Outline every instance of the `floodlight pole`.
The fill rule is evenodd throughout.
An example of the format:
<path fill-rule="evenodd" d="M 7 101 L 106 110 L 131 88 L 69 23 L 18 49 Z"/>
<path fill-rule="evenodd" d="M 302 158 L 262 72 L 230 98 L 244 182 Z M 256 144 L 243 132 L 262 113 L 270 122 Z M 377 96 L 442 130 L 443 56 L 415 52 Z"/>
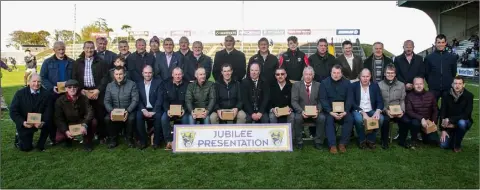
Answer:
<path fill-rule="evenodd" d="M 76 29 L 76 4 L 74 4 L 74 20 L 73 35 L 72 51 L 73 56 L 72 54 L 72 56 L 75 57 L 75 52 L 76 36 L 76 31 L 75 33 Z"/>
<path fill-rule="evenodd" d="M 242 53 L 244 49 L 244 1 L 242 1 L 242 35 L 241 48 Z"/>

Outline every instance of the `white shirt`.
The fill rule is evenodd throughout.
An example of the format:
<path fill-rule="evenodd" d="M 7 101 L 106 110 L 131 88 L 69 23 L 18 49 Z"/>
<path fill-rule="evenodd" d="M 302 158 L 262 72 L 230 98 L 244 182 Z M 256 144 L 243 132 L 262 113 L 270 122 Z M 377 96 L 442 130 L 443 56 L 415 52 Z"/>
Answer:
<path fill-rule="evenodd" d="M 151 85 L 151 81 L 144 81 L 145 86 L 145 90 L 147 103 L 146 108 L 153 108 L 153 107 L 150 103 L 149 97 L 149 93 Z"/>
<path fill-rule="evenodd" d="M 166 55 L 167 63 L 167 67 L 170 67 L 171 60 L 173 55 L 173 51 L 172 53 L 168 54 L 170 53 L 165 53 Z"/>
<path fill-rule="evenodd" d="M 371 104 L 369 91 L 369 87 L 368 86 L 365 90 L 362 86 L 360 86 L 361 94 L 361 98 L 359 107 L 365 112 L 370 112 L 372 109 Z"/>
<path fill-rule="evenodd" d="M 308 88 L 311 95 L 311 90 L 313 82 L 313 80 L 310 84 L 310 86 Z M 307 87 L 307 83 L 305 82 L 304 81 L 305 87 Z M 306 92 L 306 89 L 305 90 Z"/>
<path fill-rule="evenodd" d="M 352 71 L 353 69 L 353 61 L 354 57 L 352 53 L 351 57 L 346 57 L 348 56 L 344 55 Z"/>

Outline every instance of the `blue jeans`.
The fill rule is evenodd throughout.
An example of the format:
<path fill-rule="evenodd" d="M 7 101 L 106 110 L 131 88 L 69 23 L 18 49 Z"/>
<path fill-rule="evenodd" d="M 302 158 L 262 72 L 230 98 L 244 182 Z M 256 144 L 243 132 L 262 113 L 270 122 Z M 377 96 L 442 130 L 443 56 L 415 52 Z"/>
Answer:
<path fill-rule="evenodd" d="M 145 126 L 145 121 L 148 119 L 145 119 L 142 112 L 141 111 L 137 111 L 136 120 L 137 133 L 138 133 L 139 140 L 142 144 L 146 145 L 147 143 L 147 132 Z M 162 128 L 161 125 L 161 119 L 162 113 L 155 113 L 151 119 L 153 119 L 154 133 L 154 144 L 159 145 L 160 141 L 160 136 Z"/>
<path fill-rule="evenodd" d="M 354 123 L 356 132 L 357 132 L 359 143 L 361 143 L 365 141 L 365 139 L 370 142 L 375 144 L 377 131 L 379 129 L 372 130 L 372 132 L 367 135 L 365 135 L 365 129 L 363 119 L 363 117 L 361 113 L 354 111 L 352 114 L 354 118 Z M 382 114 L 379 114 L 379 123 L 378 121 L 379 127 L 382 126 L 383 122 L 384 122 L 384 118 Z M 374 116 L 375 110 L 371 110 L 370 112 L 366 112 L 366 114 L 370 117 Z"/>
<path fill-rule="evenodd" d="M 325 131 L 327 136 L 329 147 L 333 147 L 337 145 L 336 140 L 336 134 L 335 127 L 334 123 L 338 122 L 342 125 L 341 134 L 341 139 L 339 144 L 347 145 L 349 143 L 352 130 L 353 122 L 353 118 L 350 113 L 347 112 L 347 113 L 342 119 L 338 121 L 333 118 L 329 113 L 324 113 L 325 117 Z"/>
<path fill-rule="evenodd" d="M 437 132 L 433 132 L 429 134 L 424 133 L 424 132 L 420 129 L 424 127 L 421 125 L 421 121 L 417 119 L 412 119 L 411 122 L 411 126 L 412 134 L 411 132 L 412 137 L 411 138 L 412 142 L 417 141 L 417 134 L 420 132 L 422 136 L 423 143 L 426 144 L 438 145 L 440 141 L 439 142 L 439 137 Z"/>
<path fill-rule="evenodd" d="M 189 124 L 189 120 L 190 114 L 185 113 L 182 117 L 175 116 L 170 118 L 167 113 L 168 112 L 164 112 L 161 118 L 161 125 L 165 141 L 168 142 L 173 142 L 172 127 L 170 124 L 171 121 L 181 121 L 182 124 Z"/>
<path fill-rule="evenodd" d="M 449 136 L 445 138 L 445 141 L 440 144 L 440 147 L 445 149 L 452 148 L 457 148 L 455 149 L 461 148 L 461 143 L 467 131 L 471 128 L 472 124 L 469 120 L 459 120 L 456 125 L 456 128 L 453 129 L 447 132 Z"/>
<path fill-rule="evenodd" d="M 210 118 L 208 113 L 207 116 L 204 118 L 200 118 L 194 119 L 193 116 L 192 117 L 189 113 L 188 118 L 188 122 L 183 124 L 189 124 L 191 125 L 196 124 L 197 120 L 198 121 L 202 124 L 210 124 Z"/>

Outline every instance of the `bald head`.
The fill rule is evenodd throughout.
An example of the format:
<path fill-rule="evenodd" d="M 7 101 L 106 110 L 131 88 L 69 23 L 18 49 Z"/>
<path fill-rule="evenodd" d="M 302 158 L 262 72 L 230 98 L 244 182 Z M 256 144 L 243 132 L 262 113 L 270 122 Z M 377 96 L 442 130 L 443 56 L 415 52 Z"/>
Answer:
<path fill-rule="evenodd" d="M 405 55 L 409 56 L 413 54 L 414 46 L 414 42 L 411 40 L 407 40 L 405 41 L 403 46 Z"/>
<path fill-rule="evenodd" d="M 365 68 L 361 70 L 360 75 L 360 81 L 363 87 L 364 86 L 368 86 L 370 82 L 371 77 L 371 73 L 369 69 Z"/>

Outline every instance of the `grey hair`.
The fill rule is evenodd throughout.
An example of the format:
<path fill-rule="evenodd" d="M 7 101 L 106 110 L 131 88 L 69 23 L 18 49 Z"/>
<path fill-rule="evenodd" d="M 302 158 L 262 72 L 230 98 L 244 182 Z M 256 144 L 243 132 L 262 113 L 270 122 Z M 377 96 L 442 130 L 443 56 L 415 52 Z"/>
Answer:
<path fill-rule="evenodd" d="M 183 74 L 183 70 L 179 67 L 175 67 L 172 71 L 172 75 L 173 73 L 173 71 L 178 70 Z"/>
<path fill-rule="evenodd" d="M 146 42 L 145 39 L 141 38 L 140 38 L 136 40 L 135 44 L 138 44 L 138 42 L 143 42 L 146 46 Z"/>
<path fill-rule="evenodd" d="M 360 73 L 359 78 L 363 73 L 364 72 L 368 72 L 371 77 L 371 73 L 370 69 L 366 68 L 363 68 Z"/>
<path fill-rule="evenodd" d="M 38 77 L 41 82 L 41 78 L 39 74 L 37 73 L 33 73 L 29 76 L 28 81 L 28 82 L 32 82 L 31 81 L 34 77 Z"/>
<path fill-rule="evenodd" d="M 180 41 L 185 40 L 186 40 L 189 45 L 189 39 L 185 36 L 183 36 L 179 39 L 179 44 L 180 42 Z"/>
<path fill-rule="evenodd" d="M 204 70 L 202 71 L 206 72 L 206 69 L 202 67 L 198 67 L 195 71 L 195 75 L 197 75 L 199 71 L 200 70 Z"/>
<path fill-rule="evenodd" d="M 198 44 L 202 47 L 203 50 L 203 43 L 200 41 L 197 41 L 193 42 L 193 43 L 192 48 L 193 46 L 193 45 Z"/>
<path fill-rule="evenodd" d="M 65 47 L 65 43 L 62 41 L 56 41 L 55 43 L 54 41 L 53 48 L 55 48 L 57 46 L 61 46 Z"/>
<path fill-rule="evenodd" d="M 384 44 L 381 42 L 375 42 L 372 46 L 372 50 L 375 51 L 375 45 L 379 44 L 382 45 L 382 50 L 384 48 Z"/>
<path fill-rule="evenodd" d="M 303 73 L 305 73 L 307 71 L 311 71 L 314 76 L 315 74 L 315 72 L 313 68 L 314 67 L 308 66 L 304 68 Z"/>

